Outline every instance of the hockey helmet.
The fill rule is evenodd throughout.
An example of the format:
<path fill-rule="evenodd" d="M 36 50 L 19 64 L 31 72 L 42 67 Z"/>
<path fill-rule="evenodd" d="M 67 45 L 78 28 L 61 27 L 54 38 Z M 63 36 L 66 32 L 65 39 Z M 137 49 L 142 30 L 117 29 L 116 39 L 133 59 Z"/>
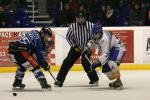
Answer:
<path fill-rule="evenodd" d="M 82 11 L 78 11 L 76 15 L 76 20 L 79 24 L 83 24 L 85 22 L 86 18 L 86 16 L 84 12 Z"/>
<path fill-rule="evenodd" d="M 52 34 L 52 30 L 49 28 L 51 27 L 45 26 L 43 27 L 42 28 L 40 32 L 44 32 L 42 33 L 49 35 L 51 38 Z"/>
<path fill-rule="evenodd" d="M 96 40 L 101 38 L 103 33 L 101 25 L 97 24 L 96 24 L 94 25 L 93 26 L 92 31 L 92 35 L 93 39 L 97 39 Z"/>
<path fill-rule="evenodd" d="M 102 34 L 102 29 L 101 25 L 97 24 L 94 24 L 92 30 L 92 34 L 94 35 L 98 34 Z"/>
<path fill-rule="evenodd" d="M 86 17 L 85 13 L 82 11 L 78 11 L 76 15 L 76 17 Z"/>

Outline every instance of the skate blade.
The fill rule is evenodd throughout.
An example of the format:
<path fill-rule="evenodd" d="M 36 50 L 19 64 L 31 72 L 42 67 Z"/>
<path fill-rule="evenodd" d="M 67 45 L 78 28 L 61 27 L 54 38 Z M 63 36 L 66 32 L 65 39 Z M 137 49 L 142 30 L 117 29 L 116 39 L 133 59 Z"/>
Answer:
<path fill-rule="evenodd" d="M 121 86 L 114 89 L 118 90 L 122 90 L 123 88 L 123 86 Z"/>
<path fill-rule="evenodd" d="M 55 87 L 59 87 L 61 86 L 55 85 L 53 86 Z"/>
<path fill-rule="evenodd" d="M 122 90 L 124 87 L 123 86 L 117 87 L 112 87 L 108 86 L 112 89 L 118 90 Z"/>
<path fill-rule="evenodd" d="M 50 88 L 45 88 L 41 90 L 43 90 L 43 92 L 49 92 L 53 90 Z"/>
<path fill-rule="evenodd" d="M 54 85 L 54 87 L 58 88 L 62 88 L 62 86 L 60 86 Z"/>
<path fill-rule="evenodd" d="M 100 85 L 98 84 L 90 84 L 90 87 L 98 87 Z"/>
<path fill-rule="evenodd" d="M 98 87 L 99 86 L 99 82 L 97 82 L 93 84 L 88 84 L 92 87 Z"/>
<path fill-rule="evenodd" d="M 62 85 L 63 86 L 55 85 L 54 83 L 54 87 L 59 87 L 60 88 L 64 86 Z"/>
<path fill-rule="evenodd" d="M 23 90 L 25 88 L 23 87 L 13 87 L 12 90 L 19 91 Z"/>

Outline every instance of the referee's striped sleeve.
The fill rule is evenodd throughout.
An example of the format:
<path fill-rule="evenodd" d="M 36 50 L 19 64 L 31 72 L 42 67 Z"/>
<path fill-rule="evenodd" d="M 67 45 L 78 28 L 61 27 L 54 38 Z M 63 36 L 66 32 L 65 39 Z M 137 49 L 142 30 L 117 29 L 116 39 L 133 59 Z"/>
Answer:
<path fill-rule="evenodd" d="M 72 28 L 72 25 L 70 25 L 67 33 L 66 38 L 68 42 L 71 47 L 74 47 L 75 43 L 73 33 L 71 26 Z"/>

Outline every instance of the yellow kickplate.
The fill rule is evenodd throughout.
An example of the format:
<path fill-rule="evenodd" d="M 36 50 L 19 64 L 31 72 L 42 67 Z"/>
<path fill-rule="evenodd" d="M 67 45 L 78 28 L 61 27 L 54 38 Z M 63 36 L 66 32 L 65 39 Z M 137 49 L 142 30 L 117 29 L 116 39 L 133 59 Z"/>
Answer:
<path fill-rule="evenodd" d="M 150 70 L 150 65 L 146 64 L 129 64 L 127 65 L 121 65 L 120 68 L 122 70 Z M 16 70 L 16 66 L 11 66 L 7 67 L 0 67 L 0 72 L 15 72 Z M 72 71 L 82 71 L 83 69 L 84 68 L 80 65 L 76 65 L 72 67 L 71 70 Z M 61 66 L 51 66 L 51 69 L 49 70 L 54 71 L 59 71 L 60 67 Z M 100 68 L 97 70 L 102 70 Z"/>

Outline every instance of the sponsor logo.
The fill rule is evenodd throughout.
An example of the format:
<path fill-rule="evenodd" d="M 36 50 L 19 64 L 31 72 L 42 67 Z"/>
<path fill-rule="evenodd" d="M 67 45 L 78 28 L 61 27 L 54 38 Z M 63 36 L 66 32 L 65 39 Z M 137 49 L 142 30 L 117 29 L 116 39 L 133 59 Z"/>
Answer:
<path fill-rule="evenodd" d="M 149 51 L 150 47 L 150 38 L 147 38 L 147 42 L 146 51 Z"/>

